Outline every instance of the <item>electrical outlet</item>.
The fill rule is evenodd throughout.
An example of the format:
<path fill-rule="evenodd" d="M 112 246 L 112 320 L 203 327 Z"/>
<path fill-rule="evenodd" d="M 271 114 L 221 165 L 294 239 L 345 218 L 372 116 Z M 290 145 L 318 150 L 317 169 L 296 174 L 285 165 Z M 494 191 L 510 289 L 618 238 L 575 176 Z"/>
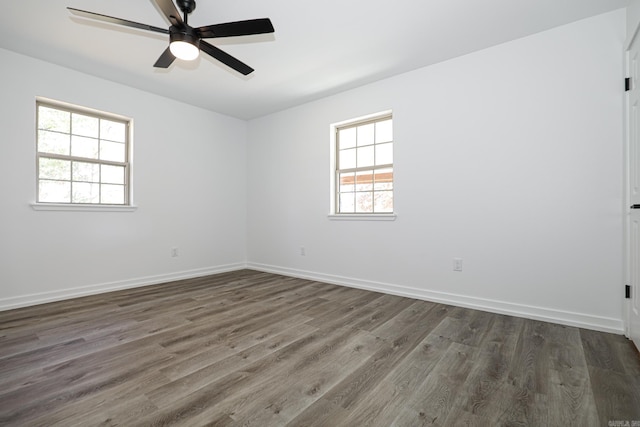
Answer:
<path fill-rule="evenodd" d="M 463 262 L 462 258 L 453 258 L 453 271 L 460 272 L 463 270 L 463 266 L 462 262 Z"/>
<path fill-rule="evenodd" d="M 306 256 L 306 252 L 305 247 L 300 247 L 300 256 Z"/>
<path fill-rule="evenodd" d="M 175 247 L 171 249 L 171 257 L 178 257 L 179 254 L 178 249 L 179 248 Z"/>

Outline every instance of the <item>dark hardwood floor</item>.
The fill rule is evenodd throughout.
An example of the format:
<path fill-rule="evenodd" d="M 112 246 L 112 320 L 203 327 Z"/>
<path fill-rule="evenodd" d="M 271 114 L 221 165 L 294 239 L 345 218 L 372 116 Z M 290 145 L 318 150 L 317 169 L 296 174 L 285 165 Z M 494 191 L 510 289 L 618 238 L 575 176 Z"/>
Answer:
<path fill-rule="evenodd" d="M 640 424 L 640 357 L 630 342 L 621 336 L 495 314 L 247 270 L 0 312 L 0 425 L 33 426 L 153 425 L 308 426 L 500 426 L 599 426 Z"/>

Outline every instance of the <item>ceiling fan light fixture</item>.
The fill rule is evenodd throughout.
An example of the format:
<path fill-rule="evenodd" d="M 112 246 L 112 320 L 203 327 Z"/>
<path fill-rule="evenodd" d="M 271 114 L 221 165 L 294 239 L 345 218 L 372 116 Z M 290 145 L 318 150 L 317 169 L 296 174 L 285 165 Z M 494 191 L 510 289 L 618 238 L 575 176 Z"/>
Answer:
<path fill-rule="evenodd" d="M 199 38 L 187 33 L 170 32 L 170 51 L 176 58 L 184 60 L 195 60 L 199 55 Z"/>
<path fill-rule="evenodd" d="M 182 41 L 174 41 L 176 42 L 171 42 L 170 47 L 171 52 L 176 58 L 189 61 L 196 59 L 199 55 L 199 49 L 191 43 Z"/>

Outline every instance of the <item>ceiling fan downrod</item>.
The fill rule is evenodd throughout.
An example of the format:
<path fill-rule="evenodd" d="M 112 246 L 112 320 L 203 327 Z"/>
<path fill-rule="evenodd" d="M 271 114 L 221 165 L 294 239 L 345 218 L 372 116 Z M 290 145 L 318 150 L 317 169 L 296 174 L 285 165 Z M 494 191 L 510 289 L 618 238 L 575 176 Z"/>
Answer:
<path fill-rule="evenodd" d="M 184 13 L 183 20 L 186 26 L 187 24 L 188 26 L 188 15 L 194 11 L 196 7 L 196 3 L 195 0 L 178 0 L 176 1 L 178 8 Z"/>

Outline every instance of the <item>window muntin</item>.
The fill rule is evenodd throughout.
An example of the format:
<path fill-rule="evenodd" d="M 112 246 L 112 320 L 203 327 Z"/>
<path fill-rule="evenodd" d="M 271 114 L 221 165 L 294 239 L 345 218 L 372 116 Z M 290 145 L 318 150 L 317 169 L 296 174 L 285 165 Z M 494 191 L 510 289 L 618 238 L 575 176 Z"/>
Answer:
<path fill-rule="evenodd" d="M 36 102 L 37 131 L 36 138 L 37 150 L 37 203 L 116 205 L 129 205 L 130 201 L 129 120 L 109 114 L 53 102 L 40 100 Z"/>
<path fill-rule="evenodd" d="M 393 213 L 393 124 L 391 115 L 387 114 L 381 116 L 339 125 L 335 129 L 335 188 L 335 214 Z"/>

